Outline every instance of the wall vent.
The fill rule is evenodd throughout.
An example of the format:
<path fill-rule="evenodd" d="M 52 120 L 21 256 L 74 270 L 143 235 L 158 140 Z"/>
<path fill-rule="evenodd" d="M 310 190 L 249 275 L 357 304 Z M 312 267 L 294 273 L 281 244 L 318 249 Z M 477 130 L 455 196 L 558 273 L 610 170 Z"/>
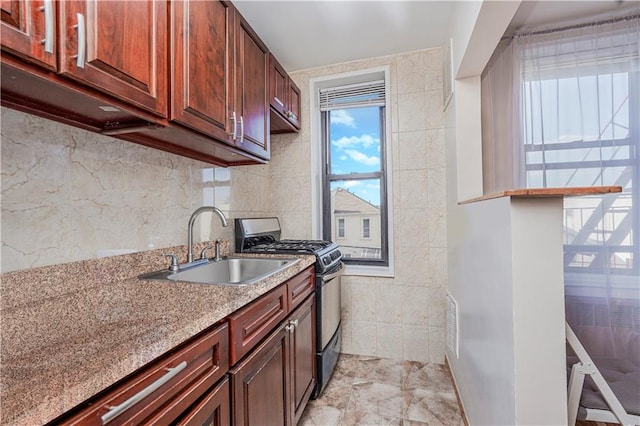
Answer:
<path fill-rule="evenodd" d="M 457 301 L 453 298 L 449 292 L 447 292 L 446 303 L 446 341 L 447 349 L 450 354 L 455 354 L 457 359 L 459 356 L 459 347 L 458 324 L 458 310 Z"/>

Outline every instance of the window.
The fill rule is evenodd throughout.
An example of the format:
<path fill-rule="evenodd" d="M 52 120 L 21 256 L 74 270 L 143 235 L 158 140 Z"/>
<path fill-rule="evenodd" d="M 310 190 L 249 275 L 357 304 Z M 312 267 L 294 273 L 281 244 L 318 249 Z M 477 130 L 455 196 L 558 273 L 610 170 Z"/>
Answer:
<path fill-rule="evenodd" d="M 522 54 L 522 75 L 521 92 L 523 119 L 523 178 L 528 187 L 585 187 L 601 185 L 620 185 L 623 193 L 604 196 L 565 198 L 564 219 L 565 273 L 637 275 L 639 250 L 637 233 L 640 220 L 638 209 L 638 172 L 640 139 L 640 76 L 634 55 L 627 52 L 638 39 L 626 34 L 626 30 L 612 31 L 610 35 L 601 29 L 599 35 L 561 38 L 552 42 L 532 41 L 526 44 Z M 602 45 L 609 47 L 593 51 L 589 48 L 596 38 L 600 36 Z M 541 55 L 553 49 L 553 61 Z"/>
<path fill-rule="evenodd" d="M 341 249 L 348 264 L 385 267 L 389 265 L 388 234 L 388 214 L 386 156 L 386 93 L 385 73 L 377 73 L 358 77 L 357 81 L 328 83 L 318 91 L 322 156 L 322 231 L 324 239 L 340 240 Z"/>
<path fill-rule="evenodd" d="M 337 221 L 337 238 L 345 238 L 345 219 L 343 218 L 338 218 Z"/>

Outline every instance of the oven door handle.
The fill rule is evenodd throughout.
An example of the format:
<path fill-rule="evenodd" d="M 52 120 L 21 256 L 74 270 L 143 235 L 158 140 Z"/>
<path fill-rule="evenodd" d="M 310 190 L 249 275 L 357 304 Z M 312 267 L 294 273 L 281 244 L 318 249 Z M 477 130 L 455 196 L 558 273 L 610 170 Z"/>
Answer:
<path fill-rule="evenodd" d="M 325 275 L 322 276 L 322 281 L 325 283 L 332 280 L 333 279 L 340 275 L 344 273 L 344 267 L 345 267 L 343 262 L 340 262 L 340 266 L 341 266 L 339 270 L 333 273 Z"/>

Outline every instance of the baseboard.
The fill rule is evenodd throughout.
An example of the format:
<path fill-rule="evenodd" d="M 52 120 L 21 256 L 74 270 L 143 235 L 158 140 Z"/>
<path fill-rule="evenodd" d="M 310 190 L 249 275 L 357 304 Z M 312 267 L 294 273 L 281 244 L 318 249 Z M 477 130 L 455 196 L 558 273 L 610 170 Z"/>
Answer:
<path fill-rule="evenodd" d="M 454 376 L 451 370 L 447 355 L 445 353 L 445 367 L 450 377 L 453 384 L 454 389 L 458 405 L 465 426 L 469 426 L 469 424 L 463 404 L 459 393 L 457 384 Z"/>

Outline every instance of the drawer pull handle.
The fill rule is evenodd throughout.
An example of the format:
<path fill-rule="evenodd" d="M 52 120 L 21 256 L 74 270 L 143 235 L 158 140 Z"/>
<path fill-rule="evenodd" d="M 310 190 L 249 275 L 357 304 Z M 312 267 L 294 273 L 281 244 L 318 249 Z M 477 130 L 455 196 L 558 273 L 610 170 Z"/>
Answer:
<path fill-rule="evenodd" d="M 77 29 L 77 41 L 78 43 L 76 59 L 76 66 L 80 68 L 84 68 L 86 55 L 86 30 L 85 19 L 83 15 L 77 12 L 77 25 L 73 26 Z"/>
<path fill-rule="evenodd" d="M 44 5 L 39 9 L 44 12 L 45 18 L 45 37 L 42 41 L 44 48 L 45 52 L 49 53 L 53 53 L 54 49 L 54 21 L 52 0 L 44 0 Z"/>
<path fill-rule="evenodd" d="M 116 406 L 110 407 L 109 411 L 101 417 L 103 426 L 113 420 L 128 409 L 140 401 L 148 396 L 177 375 L 187 367 L 187 362 L 183 361 L 175 367 L 166 369 L 169 371 L 166 374 L 145 388 L 122 403 Z"/>
<path fill-rule="evenodd" d="M 232 116 L 229 118 L 232 120 L 233 124 L 233 130 L 231 134 L 231 137 L 234 143 L 236 142 L 237 136 L 237 128 L 236 111 L 232 112 Z"/>

